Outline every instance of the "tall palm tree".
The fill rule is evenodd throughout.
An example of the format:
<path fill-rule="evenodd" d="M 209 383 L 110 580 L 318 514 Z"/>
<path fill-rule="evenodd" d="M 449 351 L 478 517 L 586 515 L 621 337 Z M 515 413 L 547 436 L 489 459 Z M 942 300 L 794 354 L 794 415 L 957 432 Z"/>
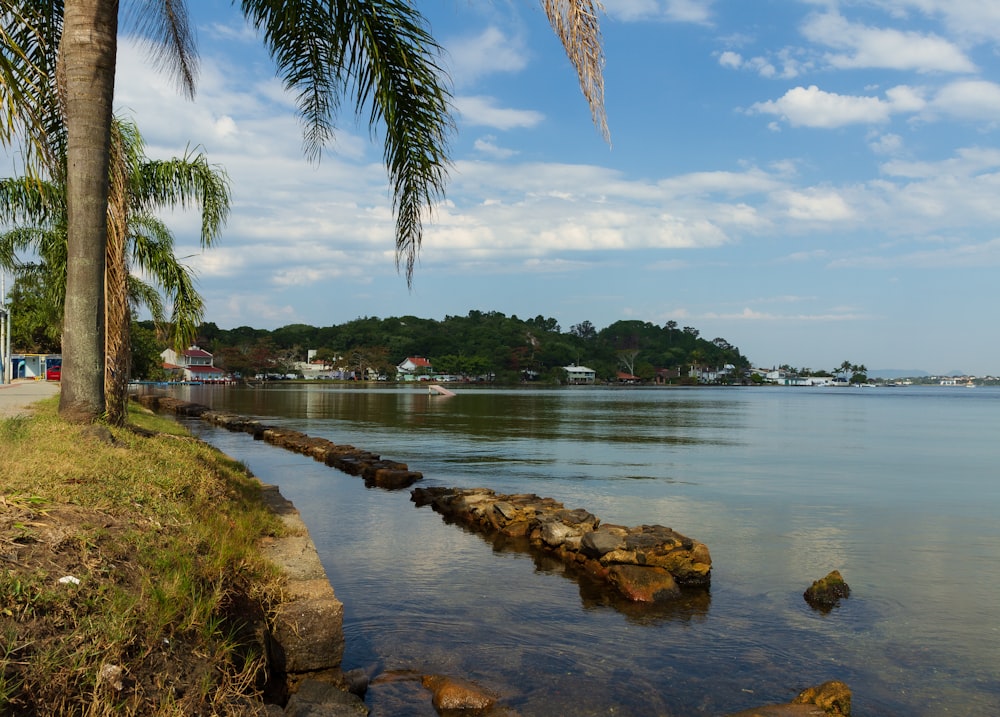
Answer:
<path fill-rule="evenodd" d="M 133 267 L 143 270 L 167 296 L 172 306 L 171 322 L 176 344 L 188 344 L 203 316 L 203 304 L 189 270 L 179 263 L 173 253 L 173 238 L 166 226 L 153 214 L 154 209 L 195 204 L 202 209 L 202 246 L 209 246 L 216 239 L 229 213 L 228 179 L 222 169 L 209 165 L 204 155 L 191 153 L 171 160 L 151 161 L 145 157 L 144 144 L 135 124 L 118 119 L 113 124 L 110 203 L 107 217 L 108 231 L 104 310 L 107 329 L 104 350 L 106 360 L 103 374 L 105 401 L 103 409 L 109 422 L 120 425 L 125 419 L 131 310 L 137 302 L 146 305 L 159 323 L 166 319 L 157 290 L 135 279 L 130 272 Z M 58 182 L 45 182 L 25 177 L 0 181 L 0 211 L 18 225 L 0 237 L 0 260 L 29 248 L 43 259 L 55 289 L 54 300 L 64 299 L 68 269 L 68 220 L 64 187 Z"/>
<path fill-rule="evenodd" d="M 261 33 L 287 89 L 294 92 L 305 123 L 305 152 L 313 160 L 334 134 L 334 123 L 342 97 L 351 100 L 358 114 L 367 111 L 369 126 L 384 128 L 384 158 L 392 186 L 396 228 L 397 265 L 405 264 L 406 279 L 411 284 L 416 255 L 422 240 L 422 217 L 443 195 L 449 158 L 448 139 L 453 125 L 446 79 L 436 60 L 441 50 L 428 31 L 424 19 L 409 0 L 239 0 L 240 9 L 253 27 Z M 59 57 L 69 171 L 66 181 L 69 223 L 67 290 L 64 317 L 64 370 L 60 414 L 69 419 L 92 420 L 103 405 L 100 386 L 102 335 L 101 291 L 107 239 L 107 212 L 111 119 L 118 30 L 118 0 L 65 0 Z M 548 19 L 574 65 L 596 123 L 607 136 L 603 105 L 603 63 L 596 0 L 540 0 Z M 158 42 L 161 60 L 176 71 L 183 89 L 193 95 L 196 59 L 183 0 L 144 0 L 144 30 Z M 64 0 L 39 0 L 47 6 L 59 6 Z"/>

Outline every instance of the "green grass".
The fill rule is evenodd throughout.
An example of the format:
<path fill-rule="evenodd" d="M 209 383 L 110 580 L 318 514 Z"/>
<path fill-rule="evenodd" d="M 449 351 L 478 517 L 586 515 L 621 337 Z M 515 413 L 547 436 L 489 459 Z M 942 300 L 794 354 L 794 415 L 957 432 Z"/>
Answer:
<path fill-rule="evenodd" d="M 259 553 L 260 539 L 280 532 L 280 522 L 261 504 L 258 484 L 244 466 L 189 436 L 174 422 L 134 408 L 129 422 L 143 430 L 110 429 L 114 441 L 106 443 L 85 427 L 66 423 L 57 418 L 55 399 L 49 399 L 30 416 L 0 421 L 0 594 L 0 715 L 172 715 L 253 713 L 251 698 L 264 689 L 264 661 L 257 628 L 280 597 L 280 575 Z M 80 581 L 59 582 L 68 575 Z"/>

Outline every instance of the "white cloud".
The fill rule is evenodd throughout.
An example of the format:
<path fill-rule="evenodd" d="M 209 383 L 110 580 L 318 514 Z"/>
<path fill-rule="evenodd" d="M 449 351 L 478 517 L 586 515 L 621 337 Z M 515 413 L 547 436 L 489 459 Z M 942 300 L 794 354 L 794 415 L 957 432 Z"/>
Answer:
<path fill-rule="evenodd" d="M 448 57 L 446 63 L 449 75 L 457 86 L 461 87 L 489 74 L 519 72 L 527 66 L 527 52 L 521 39 L 505 33 L 496 27 L 489 27 L 478 34 L 449 40 L 446 47 Z"/>
<path fill-rule="evenodd" d="M 520 110 L 497 107 L 495 98 L 480 96 L 465 96 L 455 98 L 455 105 L 465 123 L 471 126 L 487 126 L 502 130 L 517 128 L 533 127 L 544 120 L 544 115 L 534 110 Z"/>
<path fill-rule="evenodd" d="M 842 95 L 821 90 L 814 84 L 807 88 L 797 87 L 788 91 L 779 99 L 756 103 L 751 107 L 751 111 L 778 116 L 785 119 L 793 126 L 802 126 L 818 128 L 834 128 L 852 124 L 874 124 L 887 122 L 893 109 L 891 104 L 876 97 L 854 96 Z"/>
<path fill-rule="evenodd" d="M 982 80 L 966 80 L 954 82 L 942 88 L 933 100 L 932 107 L 937 112 L 961 119 L 980 120 L 994 123 L 1000 119 L 1000 84 Z"/>
<path fill-rule="evenodd" d="M 881 0 L 881 4 L 898 16 L 905 17 L 913 12 L 929 18 L 941 18 L 949 31 L 959 36 L 979 40 L 1000 40 L 1000 4 L 989 0 Z"/>
<path fill-rule="evenodd" d="M 891 155 L 896 154 L 903 148 L 903 139 L 899 135 L 892 133 L 881 134 L 875 133 L 870 135 L 869 146 L 875 154 Z"/>
<path fill-rule="evenodd" d="M 489 135 L 475 139 L 474 146 L 475 150 L 481 154 L 496 159 L 506 159 L 516 155 L 517 151 L 499 146 L 496 141 L 496 137 Z"/>
<path fill-rule="evenodd" d="M 603 4 L 608 15 L 616 19 L 627 22 L 650 20 L 661 20 L 675 22 L 706 24 L 710 22 L 713 0 L 604 0 Z"/>
<path fill-rule="evenodd" d="M 796 220 L 827 222 L 843 221 L 854 217 L 854 212 L 842 195 L 832 190 L 813 189 L 804 191 L 784 191 L 776 193 L 775 198 L 779 204 L 784 205 L 788 216 Z"/>
<path fill-rule="evenodd" d="M 725 67 L 736 69 L 740 68 L 744 62 L 742 56 L 738 53 L 730 51 L 724 51 L 719 56 L 719 64 Z"/>
<path fill-rule="evenodd" d="M 803 34 L 810 40 L 841 51 L 827 54 L 826 59 L 831 66 L 843 69 L 882 68 L 923 72 L 938 72 L 967 73 L 975 71 L 975 64 L 953 43 L 938 36 L 891 29 L 876 28 L 850 22 L 835 12 L 812 16 L 803 26 Z"/>

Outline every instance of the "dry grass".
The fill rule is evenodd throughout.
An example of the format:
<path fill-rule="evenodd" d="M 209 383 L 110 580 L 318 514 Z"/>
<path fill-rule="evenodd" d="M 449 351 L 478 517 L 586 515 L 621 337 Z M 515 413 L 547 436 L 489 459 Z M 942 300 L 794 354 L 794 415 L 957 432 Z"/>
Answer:
<path fill-rule="evenodd" d="M 0 419 L 0 715 L 135 715 L 256 714 L 267 677 L 260 629 L 280 590 L 279 574 L 257 552 L 260 538 L 278 533 L 280 525 L 260 502 L 258 485 L 242 465 L 186 435 L 172 422 L 134 408 L 129 421 L 145 430 L 83 427 L 58 420 L 55 399 L 43 402 L 30 418 Z"/>

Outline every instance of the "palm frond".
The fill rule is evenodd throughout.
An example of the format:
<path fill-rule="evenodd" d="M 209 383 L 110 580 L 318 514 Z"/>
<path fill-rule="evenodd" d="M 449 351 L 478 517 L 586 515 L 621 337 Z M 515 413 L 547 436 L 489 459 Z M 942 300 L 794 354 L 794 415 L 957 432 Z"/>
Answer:
<path fill-rule="evenodd" d="M 160 69 L 173 74 L 180 89 L 190 98 L 194 98 L 198 69 L 197 43 L 189 19 L 186 3 L 182 0 L 132 0 L 131 11 L 125 14 L 125 22 L 136 28 L 145 40 L 153 62 Z"/>
<path fill-rule="evenodd" d="M 241 0 L 243 12 L 254 27 L 262 33 L 287 88 L 297 93 L 297 103 L 305 125 L 304 139 L 307 157 L 316 161 L 333 133 L 335 115 L 341 95 L 352 96 L 357 114 L 367 111 L 370 131 L 384 130 L 384 160 L 390 176 L 396 224 L 396 264 L 405 263 L 408 284 L 412 284 L 413 269 L 422 238 L 422 219 L 443 196 L 450 159 L 448 141 L 453 128 L 446 75 L 437 63 L 442 50 L 427 30 L 423 16 L 407 0 L 340 0 L 336 2 L 263 0 Z"/>
<path fill-rule="evenodd" d="M 135 266 L 141 269 L 150 279 L 172 302 L 171 320 L 175 346 L 183 348 L 191 343 L 204 316 L 204 303 L 195 286 L 195 276 L 192 270 L 177 260 L 173 252 L 173 238 L 166 226 L 155 216 L 148 214 L 134 218 L 132 225 L 132 256 Z"/>
<path fill-rule="evenodd" d="M 54 183 L 27 177 L 0 179 L 0 216 L 6 223 L 17 224 L 44 224 L 53 222 L 65 212 L 65 195 L 62 187 Z"/>
<path fill-rule="evenodd" d="M 354 79 L 356 111 L 370 107 L 369 128 L 385 125 L 384 156 L 393 190 L 393 207 L 396 214 L 396 260 L 405 262 L 407 283 L 411 286 L 416 257 L 422 241 L 422 219 L 443 196 L 450 162 L 448 141 L 453 128 L 450 118 L 450 93 L 443 84 L 444 73 L 435 61 L 441 50 L 427 30 L 423 19 L 408 2 L 401 0 L 384 0 L 377 2 L 350 0 L 339 5 L 355 15 L 354 23 L 343 17 L 335 25 L 353 32 L 347 40 L 345 69 Z"/>
<path fill-rule="evenodd" d="M 345 86 L 339 70 L 343 63 L 342 48 L 336 41 L 336 10 L 330 6 L 343 4 L 338 2 L 319 2 L 315 0 L 241 0 L 241 9 L 248 22 L 262 35 L 286 89 L 294 93 L 304 126 L 304 151 L 309 161 L 319 161 L 323 149 L 333 136 L 335 119 L 339 106 L 340 97 Z"/>
<path fill-rule="evenodd" d="M 62 29 L 62 0 L 0 0 L 0 145 L 9 146 L 16 140 L 24 140 L 26 171 L 33 171 L 37 159 L 43 166 L 51 168 L 59 157 L 59 144 L 65 137 L 55 81 L 59 39 Z"/>
<path fill-rule="evenodd" d="M 166 315 L 163 300 L 157 288 L 151 284 L 143 281 L 134 275 L 130 275 L 128 279 L 128 295 L 130 308 L 134 311 L 141 306 L 146 307 L 156 325 L 162 325 L 166 320 Z"/>
<path fill-rule="evenodd" d="M 209 164 L 203 153 L 187 152 L 184 157 L 167 160 L 146 160 L 132 179 L 137 188 L 131 195 L 142 202 L 141 211 L 161 207 L 177 207 L 186 208 L 192 205 L 200 208 L 202 218 L 201 237 L 202 246 L 209 247 L 218 238 L 229 217 L 231 195 L 228 176 L 222 166 Z"/>
<path fill-rule="evenodd" d="M 600 3 L 593 0 L 542 0 L 543 9 L 553 29 L 560 40 L 568 57 L 576 70 L 581 89 L 590 107 L 594 123 L 598 126 L 606 141 L 611 141 L 604 103 L 603 67 L 605 62 L 597 13 L 602 9 Z"/>

